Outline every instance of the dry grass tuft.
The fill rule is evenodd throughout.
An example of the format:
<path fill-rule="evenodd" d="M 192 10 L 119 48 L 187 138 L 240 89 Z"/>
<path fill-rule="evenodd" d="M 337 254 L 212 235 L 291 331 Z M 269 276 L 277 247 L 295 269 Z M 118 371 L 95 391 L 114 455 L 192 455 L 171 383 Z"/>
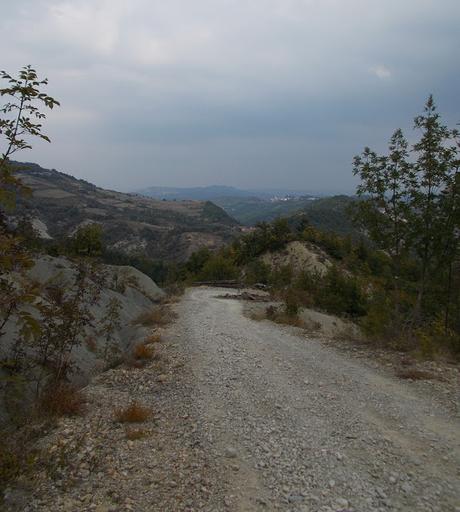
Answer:
<path fill-rule="evenodd" d="M 144 343 L 140 344 L 136 345 L 133 350 L 133 357 L 137 360 L 150 360 L 152 359 L 154 355 L 154 348 Z"/>
<path fill-rule="evenodd" d="M 158 334 L 151 334 L 144 339 L 144 343 L 147 344 L 151 344 L 160 343 L 162 340 L 161 336 Z"/>
<path fill-rule="evenodd" d="M 257 311 L 259 312 L 252 312 L 248 315 L 250 319 L 254 320 L 255 321 L 261 321 L 268 318 L 267 317 L 262 311 Z"/>
<path fill-rule="evenodd" d="M 145 367 L 145 361 L 139 360 L 137 360 L 133 358 L 127 358 L 125 362 L 128 369 L 141 369 Z"/>
<path fill-rule="evenodd" d="M 9 481 L 14 479 L 20 474 L 23 461 L 22 460 L 21 453 L 14 444 L 12 447 L 5 439 L 0 442 L 0 484 L 5 484 Z"/>
<path fill-rule="evenodd" d="M 140 314 L 137 318 L 133 320 L 133 325 L 141 325 L 146 327 L 157 326 L 164 326 L 169 324 L 173 322 L 177 317 L 177 315 L 171 308 L 166 305 L 161 305 L 153 308 Z"/>
<path fill-rule="evenodd" d="M 133 428 L 127 428 L 125 432 L 126 438 L 131 441 L 143 439 L 149 435 L 148 431 L 144 430 L 145 429 Z"/>
<path fill-rule="evenodd" d="M 97 343 L 95 338 L 91 336 L 85 340 L 86 349 L 87 348 L 90 352 L 95 353 L 97 352 Z"/>
<path fill-rule="evenodd" d="M 273 319 L 274 322 L 281 324 L 288 325 L 301 328 L 305 328 L 306 326 L 305 322 L 300 318 L 296 315 L 289 315 L 285 313 L 278 313 Z"/>
<path fill-rule="evenodd" d="M 12 432 L 11 429 L 0 431 L 0 488 L 5 488 L 9 482 L 13 481 L 19 476 L 23 478 L 27 473 L 37 471 L 37 463 L 39 460 L 40 452 L 37 446 L 37 433 L 31 435 L 27 427 L 20 431 Z M 2 502 L 0 498 L 0 509 Z"/>
<path fill-rule="evenodd" d="M 420 380 L 431 380 L 436 378 L 435 375 L 427 371 L 414 368 L 407 368 L 397 371 L 396 374 L 400 379 Z"/>
<path fill-rule="evenodd" d="M 263 311 L 258 311 L 250 313 L 249 316 L 252 320 L 259 321 L 267 319 L 273 322 L 285 325 L 288 325 L 308 330 L 310 332 L 318 331 L 321 327 L 320 322 L 311 321 L 307 322 L 305 321 L 297 315 L 290 315 L 273 306 L 269 306 Z"/>
<path fill-rule="evenodd" d="M 147 408 L 141 405 L 135 401 L 125 408 L 120 408 L 116 409 L 114 414 L 115 420 L 121 423 L 140 423 L 145 421 L 151 417 L 151 411 Z"/>
<path fill-rule="evenodd" d="M 80 390 L 71 384 L 64 383 L 60 383 L 55 385 L 51 385 L 46 388 L 41 395 L 38 405 L 39 415 L 52 417 L 59 416 L 73 416 L 83 414 L 85 407 L 85 400 Z"/>

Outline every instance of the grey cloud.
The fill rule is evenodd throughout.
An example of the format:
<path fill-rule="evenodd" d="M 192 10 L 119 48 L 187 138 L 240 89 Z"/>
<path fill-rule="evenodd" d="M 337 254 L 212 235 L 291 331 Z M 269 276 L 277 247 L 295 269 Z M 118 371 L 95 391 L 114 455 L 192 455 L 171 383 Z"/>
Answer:
<path fill-rule="evenodd" d="M 349 162 L 365 144 L 381 149 L 393 130 L 401 125 L 411 137 L 412 117 L 421 110 L 428 93 L 433 92 L 446 121 L 452 124 L 460 120 L 458 97 L 460 70 L 458 66 L 460 3 L 456 0 L 435 3 L 429 0 L 347 0 L 259 0 L 244 2 L 233 0 L 160 1 L 85 0 L 20 0 L 1 8 L 0 29 L 9 43 L 0 65 L 11 72 L 30 62 L 51 79 L 49 91 L 62 101 L 62 109 L 49 115 L 46 126 L 53 139 L 53 145 L 37 144 L 25 158 L 68 171 L 102 185 L 128 189 L 149 185 L 194 185 L 220 183 L 249 187 L 261 185 L 352 191 L 354 185 Z"/>

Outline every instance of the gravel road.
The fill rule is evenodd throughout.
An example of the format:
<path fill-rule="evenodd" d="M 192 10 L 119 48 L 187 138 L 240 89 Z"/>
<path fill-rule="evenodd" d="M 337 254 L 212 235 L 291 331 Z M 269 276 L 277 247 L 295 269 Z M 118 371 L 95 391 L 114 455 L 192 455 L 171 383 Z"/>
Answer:
<path fill-rule="evenodd" d="M 141 368 L 123 365 L 100 374 L 84 390 L 88 409 L 84 415 L 64 419 L 40 442 L 47 462 L 31 481 L 23 479 L 4 491 L 4 510 L 26 512 L 251 512 L 278 511 L 291 512 L 460 511 L 460 463 L 458 412 L 444 386 L 400 381 L 371 360 L 356 359 L 294 328 L 250 320 L 243 315 L 241 300 L 217 298 L 223 290 L 200 288 L 188 290 L 176 308 L 180 318 L 162 333 L 162 341 L 155 344 L 156 358 Z M 153 413 L 150 418 L 138 426 L 143 436 L 131 440 L 126 426 L 115 420 L 113 412 L 136 400 Z"/>
<path fill-rule="evenodd" d="M 211 500 L 216 506 L 210 510 L 250 511 L 257 510 L 309 511 L 460 511 L 460 432 L 458 419 L 434 393 L 420 392 L 420 388 L 390 376 L 305 336 L 301 331 L 267 322 L 257 322 L 243 317 L 241 301 L 216 298 L 223 290 L 198 288 L 188 291 L 178 308 L 179 320 L 174 327 L 175 345 L 183 354 L 191 371 L 189 376 L 193 411 L 201 433 L 203 447 L 214 466 L 212 479 L 219 486 Z"/>

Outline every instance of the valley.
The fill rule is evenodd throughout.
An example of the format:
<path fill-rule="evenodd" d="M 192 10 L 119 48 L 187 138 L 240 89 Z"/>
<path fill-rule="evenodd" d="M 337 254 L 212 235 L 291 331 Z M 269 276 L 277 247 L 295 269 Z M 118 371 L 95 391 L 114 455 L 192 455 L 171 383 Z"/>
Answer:
<path fill-rule="evenodd" d="M 359 235 L 348 216 L 348 208 L 356 201 L 355 197 L 344 195 L 330 195 L 322 194 L 318 196 L 303 192 L 278 189 L 269 190 L 265 189 L 246 190 L 223 186 L 211 186 L 207 187 L 186 188 L 172 187 L 150 187 L 140 190 L 139 194 L 161 200 L 202 200 L 211 201 L 244 226 L 253 226 L 260 222 L 270 222 L 280 217 L 303 216 L 316 228 L 344 235 Z"/>
<path fill-rule="evenodd" d="M 96 223 L 102 226 L 105 243 L 109 249 L 129 255 L 141 255 L 153 259 L 163 259 L 169 261 L 184 261 L 200 247 L 218 249 L 233 238 L 239 231 L 239 223 L 211 202 L 190 200 L 176 201 L 165 201 L 103 189 L 84 181 L 54 170 L 44 169 L 35 164 L 16 164 L 20 171 L 16 174 L 32 192 L 31 197 L 19 197 L 15 215 L 26 215 L 34 221 L 42 239 L 64 238 L 72 235 L 79 227 L 89 223 Z"/>

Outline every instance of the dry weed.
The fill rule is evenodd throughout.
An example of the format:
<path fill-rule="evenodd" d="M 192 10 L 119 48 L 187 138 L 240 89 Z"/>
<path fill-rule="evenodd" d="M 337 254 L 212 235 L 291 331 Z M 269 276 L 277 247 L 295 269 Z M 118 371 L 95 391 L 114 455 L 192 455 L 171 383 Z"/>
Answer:
<path fill-rule="evenodd" d="M 133 357 L 137 360 L 150 360 L 152 359 L 154 355 L 154 348 L 144 343 L 140 344 L 136 345 L 133 350 Z"/>
<path fill-rule="evenodd" d="M 142 313 L 133 321 L 133 325 L 141 325 L 146 327 L 157 326 L 163 326 L 167 325 L 171 323 L 177 318 L 177 314 L 173 312 L 171 308 L 166 305 L 160 305 Z"/>
<path fill-rule="evenodd" d="M 144 339 L 144 343 L 147 344 L 151 344 L 160 343 L 162 340 L 161 336 L 158 334 L 151 334 Z"/>
<path fill-rule="evenodd" d="M 38 405 L 38 411 L 41 416 L 47 416 L 51 417 L 58 416 L 72 416 L 81 414 L 84 412 L 85 404 L 84 398 L 80 390 L 71 384 L 65 383 L 59 383 L 54 385 L 50 385 L 42 392 Z"/>
<path fill-rule="evenodd" d="M 305 328 L 306 324 L 305 323 L 301 318 L 296 315 L 289 315 L 285 313 L 278 313 L 272 320 L 277 323 L 285 325 L 288 325 L 301 328 Z"/>
<path fill-rule="evenodd" d="M 147 408 L 135 401 L 125 408 L 120 408 L 116 409 L 114 414 L 115 420 L 121 423 L 139 423 L 145 421 L 151 417 L 151 411 Z"/>
<path fill-rule="evenodd" d="M 422 370 L 415 368 L 405 368 L 396 372 L 397 376 L 402 379 L 419 380 L 431 380 L 436 378 L 436 376 L 428 371 Z"/>
<path fill-rule="evenodd" d="M 251 320 L 257 321 L 261 321 L 267 318 L 263 311 L 258 311 L 256 312 L 252 312 L 248 315 Z"/>
<path fill-rule="evenodd" d="M 125 432 L 126 437 L 127 439 L 132 441 L 142 439 L 148 436 L 149 432 L 144 429 L 134 428 L 127 428 Z"/>

